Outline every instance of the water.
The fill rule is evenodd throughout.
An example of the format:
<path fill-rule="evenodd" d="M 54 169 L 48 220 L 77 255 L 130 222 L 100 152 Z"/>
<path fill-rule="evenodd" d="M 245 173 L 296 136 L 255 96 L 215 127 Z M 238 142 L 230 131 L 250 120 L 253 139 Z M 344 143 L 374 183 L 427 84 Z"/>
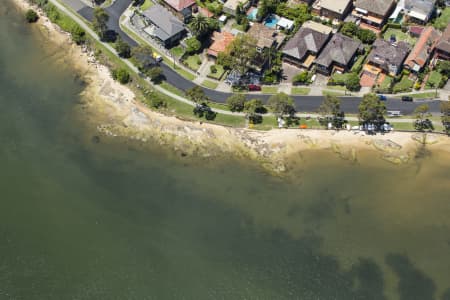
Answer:
<path fill-rule="evenodd" d="M 90 141 L 95 134 L 78 113 L 79 94 L 83 88 L 78 76 L 60 61 L 65 53 L 49 47 L 42 35 L 25 23 L 8 0 L 0 9 L 0 191 L 0 299 L 326 299 L 397 299 L 406 300 L 449 299 L 450 280 L 449 157 L 437 152 L 406 166 L 396 167 L 375 158 L 371 165 L 355 165 L 339 159 L 327 151 L 305 153 L 296 173 L 298 180 L 288 183 L 268 176 L 250 164 L 227 161 L 206 164 L 190 158 L 175 159 L 158 147 L 145 149 L 130 142 L 101 138 L 100 143 Z"/>
<path fill-rule="evenodd" d="M 271 28 L 275 28 L 279 20 L 279 17 L 275 15 L 272 14 L 265 19 L 264 24 L 267 27 Z"/>
<path fill-rule="evenodd" d="M 254 7 L 252 7 L 250 11 L 247 15 L 247 18 L 252 21 L 258 20 L 257 19 L 258 8 Z"/>

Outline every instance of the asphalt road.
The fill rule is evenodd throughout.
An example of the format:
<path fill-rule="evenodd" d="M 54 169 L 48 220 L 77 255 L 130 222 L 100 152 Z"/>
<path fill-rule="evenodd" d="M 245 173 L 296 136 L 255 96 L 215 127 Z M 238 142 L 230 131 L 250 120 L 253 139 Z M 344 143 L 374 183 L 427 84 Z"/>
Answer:
<path fill-rule="evenodd" d="M 116 0 L 114 4 L 105 9 L 110 17 L 108 23 L 108 28 L 118 33 L 123 40 L 133 47 L 139 44 L 120 29 L 120 17 L 133 0 Z M 160 64 L 167 82 L 172 85 L 184 91 L 197 85 L 183 77 L 168 66 L 166 63 Z M 322 101 L 323 96 L 292 96 L 296 104 L 297 111 L 308 112 L 315 112 Z M 411 114 L 417 106 L 421 104 L 421 101 L 407 102 L 403 102 L 399 99 L 395 98 L 389 98 L 386 102 L 387 110 L 401 111 L 403 115 Z M 66 4 L 87 20 L 92 22 L 93 16 L 93 9 L 85 5 L 80 0 L 61 0 Z M 341 108 L 347 113 L 358 113 L 358 105 L 362 97 L 342 97 Z M 233 93 L 220 92 L 202 87 L 208 97 L 214 102 L 224 103 L 228 97 Z M 426 101 L 430 108 L 431 113 L 436 114 L 440 114 L 440 101 Z M 246 98 L 259 98 L 265 103 L 271 95 L 253 94 L 249 93 Z"/>

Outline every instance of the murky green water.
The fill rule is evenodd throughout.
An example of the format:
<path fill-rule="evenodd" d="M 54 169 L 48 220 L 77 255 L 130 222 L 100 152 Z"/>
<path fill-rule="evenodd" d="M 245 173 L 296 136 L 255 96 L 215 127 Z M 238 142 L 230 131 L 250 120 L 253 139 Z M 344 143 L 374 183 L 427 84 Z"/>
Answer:
<path fill-rule="evenodd" d="M 52 64 L 52 53 L 46 52 L 41 36 L 24 23 L 21 15 L 6 0 L 0 9 L 0 299 L 320 299 L 396 299 L 407 300 L 450 299 L 450 159 L 436 152 L 414 164 L 396 168 L 375 158 L 372 165 L 356 165 L 340 160 L 328 152 L 306 153 L 297 171 L 298 181 L 289 184 L 265 175 L 256 168 L 234 162 L 202 164 L 187 157 L 183 161 L 171 159 L 159 149 L 144 150 L 130 143 L 102 140 L 97 144 L 89 142 L 91 134 L 74 111 L 82 87 L 71 70 L 60 64 Z"/>

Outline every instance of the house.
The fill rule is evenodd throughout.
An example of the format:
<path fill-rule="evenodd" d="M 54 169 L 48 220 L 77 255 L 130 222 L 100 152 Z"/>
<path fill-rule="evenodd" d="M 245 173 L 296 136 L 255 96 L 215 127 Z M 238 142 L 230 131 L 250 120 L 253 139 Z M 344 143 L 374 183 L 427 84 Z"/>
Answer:
<path fill-rule="evenodd" d="M 285 35 L 260 23 L 254 23 L 251 27 L 247 33 L 247 35 L 255 39 L 258 52 L 262 52 L 264 48 L 269 49 L 274 48 L 278 49 L 282 42 L 284 41 Z"/>
<path fill-rule="evenodd" d="M 199 14 L 203 15 L 205 17 L 210 18 L 214 17 L 214 13 L 213 13 L 206 8 L 202 7 L 199 7 L 198 10 Z"/>
<path fill-rule="evenodd" d="M 303 25 L 293 37 L 287 42 L 282 51 L 284 61 L 291 64 L 309 69 L 315 59 L 327 42 L 331 36 L 332 28 L 312 21 L 306 21 Z"/>
<path fill-rule="evenodd" d="M 183 38 L 186 33 L 185 25 L 164 7 L 158 4 L 155 4 L 143 12 L 143 15 L 149 25 L 144 30 L 147 34 L 157 39 L 166 47 L 172 46 L 177 43 Z"/>
<path fill-rule="evenodd" d="M 410 50 L 410 47 L 408 43 L 401 41 L 396 43 L 392 43 L 383 39 L 378 39 L 374 42 L 372 50 L 369 55 L 367 61 L 368 64 L 379 68 L 382 73 L 388 74 L 392 76 L 396 76 L 401 70 L 404 62 Z"/>
<path fill-rule="evenodd" d="M 249 8 L 250 4 L 251 3 L 247 0 L 228 0 L 224 3 L 223 8 L 223 12 L 233 16 L 236 16 L 237 9 L 240 3 L 242 3 L 243 7 L 245 10 Z"/>
<path fill-rule="evenodd" d="M 197 11 L 197 6 L 195 0 L 164 0 L 160 2 L 182 21 L 182 22 L 187 23 L 190 19 L 192 17 L 192 13 Z"/>
<path fill-rule="evenodd" d="M 325 17 L 331 19 L 343 20 L 348 14 L 351 10 L 352 6 L 352 0 L 317 0 L 312 7 L 313 12 Z"/>
<path fill-rule="evenodd" d="M 446 60 L 450 60 L 450 24 L 449 24 L 439 40 L 435 48 L 435 58 L 438 59 Z"/>
<path fill-rule="evenodd" d="M 335 71 L 345 72 L 350 68 L 353 63 L 357 53 L 360 51 L 362 43 L 358 41 L 346 36 L 345 36 L 340 33 L 336 33 L 327 44 L 318 57 L 315 61 L 315 65 L 317 66 L 317 72 L 327 75 Z"/>
<path fill-rule="evenodd" d="M 426 66 L 429 61 L 430 56 L 431 56 L 438 41 L 441 36 L 440 32 L 430 26 L 423 29 L 423 30 L 413 49 L 407 58 L 404 64 L 405 69 L 407 69 L 413 72 L 419 72 Z"/>
<path fill-rule="evenodd" d="M 356 17 L 360 20 L 360 27 L 373 30 L 378 33 L 391 15 L 394 11 L 396 5 L 395 0 L 356 0 L 354 4 L 355 8 L 351 14 Z"/>
<path fill-rule="evenodd" d="M 219 32 L 215 31 L 212 38 L 213 42 L 207 51 L 208 55 L 214 58 L 217 58 L 218 54 L 224 52 L 226 49 L 231 43 L 235 38 L 235 37 L 232 33 L 225 31 Z"/>
<path fill-rule="evenodd" d="M 417 37 L 416 38 L 420 37 L 425 28 L 420 26 L 410 26 L 408 29 L 409 34 L 413 37 Z"/>
<path fill-rule="evenodd" d="M 433 14 L 435 10 L 435 4 L 436 0 L 405 0 L 405 7 L 404 11 L 410 21 L 421 24 L 425 24 L 429 21 Z"/>

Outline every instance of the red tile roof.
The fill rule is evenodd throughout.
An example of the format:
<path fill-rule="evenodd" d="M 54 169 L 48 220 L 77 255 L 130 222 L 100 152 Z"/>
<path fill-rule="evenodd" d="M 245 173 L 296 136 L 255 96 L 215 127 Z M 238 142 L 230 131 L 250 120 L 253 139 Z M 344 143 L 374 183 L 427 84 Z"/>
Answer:
<path fill-rule="evenodd" d="M 409 29 L 410 33 L 414 34 L 415 35 L 421 35 L 424 29 L 424 27 L 418 26 L 410 26 Z"/>
<path fill-rule="evenodd" d="M 182 10 L 195 4 L 196 3 L 195 0 L 164 0 L 166 3 L 174 9 L 178 11 L 182 11 Z"/>
<path fill-rule="evenodd" d="M 208 50 L 208 54 L 212 56 L 217 57 L 219 53 L 224 52 L 228 46 L 234 39 L 234 35 L 229 32 L 225 31 L 221 32 L 214 32 L 212 38 L 214 41 Z"/>
<path fill-rule="evenodd" d="M 207 8 L 201 7 L 199 7 L 199 13 L 204 16 L 210 18 L 214 16 L 214 13 L 210 12 Z"/>
<path fill-rule="evenodd" d="M 428 60 L 430 54 L 436 45 L 436 44 L 440 37 L 440 33 L 430 26 L 425 28 L 416 43 L 415 46 L 405 61 L 405 65 L 407 65 L 412 69 L 416 64 L 423 68 L 425 64 Z"/>

